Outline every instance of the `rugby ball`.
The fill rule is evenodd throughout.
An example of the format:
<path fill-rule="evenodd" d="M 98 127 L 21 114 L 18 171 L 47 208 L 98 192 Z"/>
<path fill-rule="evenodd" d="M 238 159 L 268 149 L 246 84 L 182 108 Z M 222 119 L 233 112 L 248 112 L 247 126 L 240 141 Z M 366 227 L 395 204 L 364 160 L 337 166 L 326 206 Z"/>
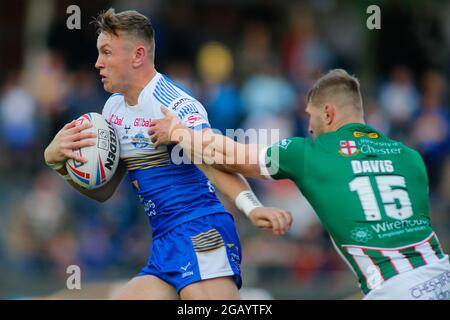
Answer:
<path fill-rule="evenodd" d="M 108 123 L 102 115 L 91 112 L 83 115 L 77 119 L 77 125 L 81 125 L 87 122 L 94 124 L 91 128 L 84 130 L 97 133 L 96 141 L 96 145 L 81 148 L 73 151 L 77 152 L 88 161 L 83 163 L 70 159 L 66 162 L 66 168 L 72 180 L 85 189 L 96 189 L 106 184 L 113 176 L 118 166 L 120 153 L 120 148 L 117 133 L 114 127 Z"/>

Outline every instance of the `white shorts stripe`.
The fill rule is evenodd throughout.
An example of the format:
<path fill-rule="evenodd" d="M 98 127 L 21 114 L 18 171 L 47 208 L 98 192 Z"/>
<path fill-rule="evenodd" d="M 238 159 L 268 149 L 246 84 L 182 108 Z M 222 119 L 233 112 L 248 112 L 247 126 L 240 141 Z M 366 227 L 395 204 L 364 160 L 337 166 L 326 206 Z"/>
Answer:
<path fill-rule="evenodd" d="M 225 246 L 223 246 L 218 249 L 210 251 L 204 252 L 196 252 L 201 279 L 204 279 L 217 278 L 215 277 L 234 275 L 231 265 L 230 265 Z"/>

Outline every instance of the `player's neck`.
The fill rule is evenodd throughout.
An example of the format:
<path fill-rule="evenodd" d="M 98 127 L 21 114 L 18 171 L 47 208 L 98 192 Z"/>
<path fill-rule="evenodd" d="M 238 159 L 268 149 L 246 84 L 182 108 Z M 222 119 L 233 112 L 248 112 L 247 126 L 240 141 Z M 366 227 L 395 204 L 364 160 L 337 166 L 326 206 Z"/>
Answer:
<path fill-rule="evenodd" d="M 365 122 L 363 118 L 359 117 L 348 117 L 344 119 L 337 119 L 331 126 L 330 131 L 336 131 L 343 126 L 352 123 L 358 123 L 365 124 Z"/>
<path fill-rule="evenodd" d="M 137 105 L 139 96 L 142 91 L 149 82 L 155 77 L 157 72 L 154 67 L 150 67 L 145 70 L 141 70 L 129 84 L 129 88 L 123 93 L 125 98 L 126 103 L 131 106 Z"/>

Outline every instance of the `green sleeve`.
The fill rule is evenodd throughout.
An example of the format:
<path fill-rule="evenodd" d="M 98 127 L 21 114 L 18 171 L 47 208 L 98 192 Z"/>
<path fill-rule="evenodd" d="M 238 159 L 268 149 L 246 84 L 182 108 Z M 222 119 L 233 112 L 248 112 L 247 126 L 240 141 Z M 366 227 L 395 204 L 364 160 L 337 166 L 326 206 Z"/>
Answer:
<path fill-rule="evenodd" d="M 304 160 L 305 138 L 294 137 L 294 138 L 284 139 L 274 144 L 267 149 L 266 154 L 266 161 L 265 163 L 268 175 L 274 179 L 278 180 L 281 179 L 286 179 L 297 180 L 303 176 Z"/>

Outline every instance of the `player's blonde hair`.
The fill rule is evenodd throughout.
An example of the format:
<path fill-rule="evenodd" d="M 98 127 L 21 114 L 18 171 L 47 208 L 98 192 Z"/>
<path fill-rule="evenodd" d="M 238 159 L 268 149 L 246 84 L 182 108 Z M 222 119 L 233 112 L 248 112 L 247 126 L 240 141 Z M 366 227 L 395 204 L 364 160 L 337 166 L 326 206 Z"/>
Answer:
<path fill-rule="evenodd" d="M 306 102 L 311 104 L 316 107 L 322 106 L 328 102 L 333 102 L 339 107 L 352 107 L 358 111 L 363 112 L 362 105 L 362 99 L 360 91 L 360 85 L 358 80 L 355 76 L 349 75 L 344 69 L 335 69 L 330 71 L 326 74 L 319 78 L 311 90 L 308 92 Z"/>
<path fill-rule="evenodd" d="M 97 35 L 103 32 L 118 36 L 119 31 L 124 32 L 131 36 L 144 41 L 148 46 L 150 53 L 151 59 L 154 60 L 155 43 L 154 36 L 154 30 L 148 18 L 144 15 L 134 10 L 129 10 L 117 13 L 116 13 L 114 8 L 111 8 L 106 11 L 101 12 L 94 20 L 93 22 L 97 30 Z"/>

